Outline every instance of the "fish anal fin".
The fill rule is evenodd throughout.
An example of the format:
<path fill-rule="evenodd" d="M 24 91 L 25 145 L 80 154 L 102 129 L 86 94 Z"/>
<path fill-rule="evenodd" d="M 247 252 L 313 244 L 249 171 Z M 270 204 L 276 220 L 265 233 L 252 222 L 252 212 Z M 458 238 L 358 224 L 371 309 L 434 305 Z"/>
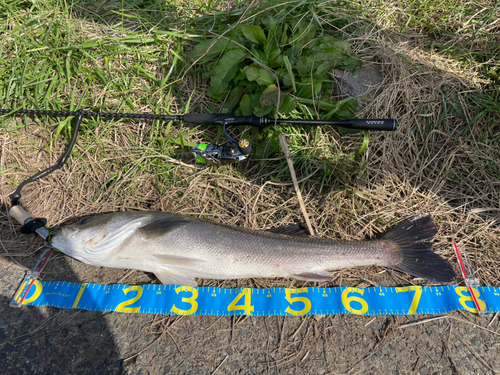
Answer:
<path fill-rule="evenodd" d="M 294 275 L 290 275 L 290 277 L 301 280 L 307 281 L 318 282 L 322 282 L 329 281 L 333 278 L 331 274 L 329 272 L 320 270 L 318 271 L 314 271 L 306 272 Z"/>
<path fill-rule="evenodd" d="M 162 218 L 164 219 L 154 221 L 140 228 L 140 232 L 145 240 L 151 240 L 163 235 L 169 232 L 182 228 L 190 224 L 189 219 L 181 217 L 171 216 L 173 217 Z"/>
<path fill-rule="evenodd" d="M 306 227 L 299 223 L 295 223 L 287 225 L 269 229 L 267 230 L 268 232 L 281 234 L 298 236 L 305 237 L 310 237 L 310 234 L 308 232 Z"/>
<path fill-rule="evenodd" d="M 173 285 L 188 286 L 192 286 L 196 288 L 197 284 L 194 278 L 185 275 L 166 269 L 162 269 L 162 270 L 154 272 L 155 276 L 160 280 L 162 284 Z"/>
<path fill-rule="evenodd" d="M 166 255 L 160 254 L 154 254 L 153 256 L 159 260 L 162 263 L 166 265 L 185 266 L 195 266 L 204 263 L 205 261 L 203 260 L 192 258 L 177 256 Z"/>

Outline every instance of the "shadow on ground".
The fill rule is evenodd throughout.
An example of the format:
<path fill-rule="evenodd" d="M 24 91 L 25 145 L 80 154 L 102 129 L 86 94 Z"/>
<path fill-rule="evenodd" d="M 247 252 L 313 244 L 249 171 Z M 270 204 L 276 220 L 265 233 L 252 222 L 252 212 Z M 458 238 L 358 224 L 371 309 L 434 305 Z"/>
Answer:
<path fill-rule="evenodd" d="M 15 308 L 9 307 L 9 303 L 25 275 L 21 265 L 32 268 L 40 252 L 30 257 L 6 257 L 4 251 L 0 260 L 0 362 L 2 366 L 1 373 L 6 374 L 122 374 L 122 360 L 113 335 L 110 331 L 104 313 L 75 310 L 62 310 L 50 307 L 29 307 Z M 0 220 L 2 234 L 0 241 L 4 250 L 15 255 L 24 249 L 35 249 L 43 244 L 41 239 L 30 237 L 11 231 L 6 221 Z M 44 281 L 63 280 L 78 282 L 79 278 L 73 271 L 68 258 L 55 255 L 48 264 L 43 276 Z"/>

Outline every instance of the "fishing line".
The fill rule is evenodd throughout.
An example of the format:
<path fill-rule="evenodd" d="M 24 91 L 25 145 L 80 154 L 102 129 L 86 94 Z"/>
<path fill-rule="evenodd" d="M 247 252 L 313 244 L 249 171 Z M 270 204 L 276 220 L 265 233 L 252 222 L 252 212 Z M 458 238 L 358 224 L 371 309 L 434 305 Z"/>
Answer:
<path fill-rule="evenodd" d="M 38 180 L 47 176 L 58 169 L 62 168 L 69 156 L 76 142 L 80 125 L 84 112 L 85 111 L 77 111 L 79 112 L 74 112 L 76 117 L 76 122 L 75 127 L 73 131 L 72 137 L 63 155 L 58 162 L 58 163 L 39 172 L 30 177 L 21 183 L 17 188 L 15 192 L 10 195 L 11 199 L 12 206 L 18 205 L 21 198 L 21 191 L 23 187 L 30 183 Z M 37 220 L 45 220 L 45 222 L 41 223 L 42 225 L 46 224 L 46 220 L 41 218 Z M 0 113 L 4 113 L 1 111 L 8 111 L 6 110 L 0 110 Z M 40 111 L 43 112 L 50 112 L 48 111 Z M 32 231 L 27 233 L 34 233 Z M 20 231 L 24 234 L 23 230 Z"/>

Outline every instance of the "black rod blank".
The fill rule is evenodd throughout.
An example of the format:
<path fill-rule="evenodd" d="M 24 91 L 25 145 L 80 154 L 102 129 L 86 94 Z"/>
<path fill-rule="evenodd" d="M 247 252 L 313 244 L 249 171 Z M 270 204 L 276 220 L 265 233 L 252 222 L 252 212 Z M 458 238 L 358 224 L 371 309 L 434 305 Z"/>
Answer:
<path fill-rule="evenodd" d="M 261 128 L 265 126 L 276 124 L 282 124 L 308 126 L 332 126 L 363 130 L 394 131 L 397 127 L 397 121 L 393 119 L 353 119 L 337 121 L 333 120 L 316 120 L 294 119 L 273 119 L 265 117 L 249 116 L 235 116 L 231 114 L 196 114 L 174 115 L 168 115 L 144 113 L 114 113 L 82 111 L 56 111 L 50 110 L 0 109 L 0 115 L 17 114 L 58 116 L 72 116 L 95 117 L 121 118 L 183 121 L 191 123 L 213 125 L 225 123 L 228 126 L 252 126 Z"/>

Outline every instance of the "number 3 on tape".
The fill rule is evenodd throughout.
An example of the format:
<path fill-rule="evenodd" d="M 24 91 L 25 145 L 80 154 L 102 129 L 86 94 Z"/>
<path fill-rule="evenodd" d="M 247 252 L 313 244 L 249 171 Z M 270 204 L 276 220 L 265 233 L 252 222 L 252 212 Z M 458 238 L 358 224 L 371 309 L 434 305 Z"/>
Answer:
<path fill-rule="evenodd" d="M 191 296 L 182 298 L 182 302 L 190 304 L 190 309 L 186 310 L 181 309 L 177 308 L 174 303 L 171 309 L 172 312 L 178 315 L 191 315 L 196 312 L 198 308 L 198 303 L 195 301 L 198 297 L 198 291 L 196 288 L 189 286 L 183 286 L 175 289 L 175 292 L 178 294 L 182 292 L 190 292 Z"/>

